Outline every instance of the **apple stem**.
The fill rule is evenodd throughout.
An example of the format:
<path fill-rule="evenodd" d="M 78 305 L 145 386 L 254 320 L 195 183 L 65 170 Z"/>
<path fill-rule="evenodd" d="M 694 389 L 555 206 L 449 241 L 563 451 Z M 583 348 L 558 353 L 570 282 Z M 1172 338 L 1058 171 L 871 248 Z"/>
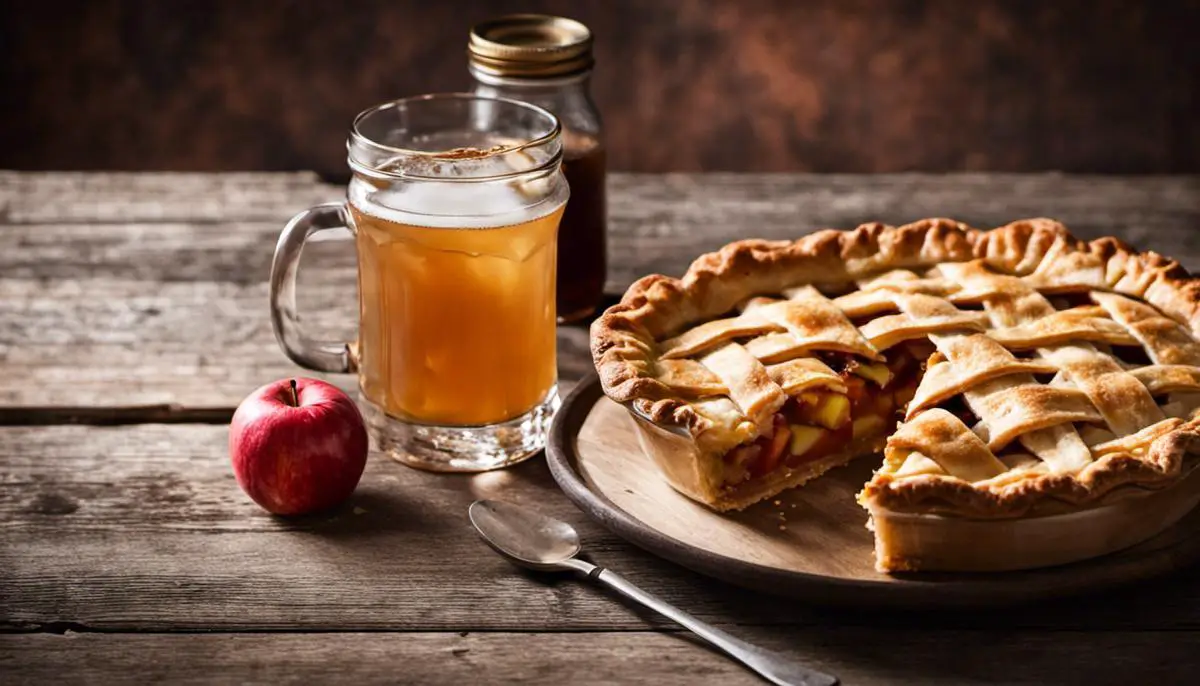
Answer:
<path fill-rule="evenodd" d="M 299 407 L 298 393 L 297 388 L 297 383 L 295 379 L 291 379 L 290 382 L 291 398 L 293 407 Z"/>

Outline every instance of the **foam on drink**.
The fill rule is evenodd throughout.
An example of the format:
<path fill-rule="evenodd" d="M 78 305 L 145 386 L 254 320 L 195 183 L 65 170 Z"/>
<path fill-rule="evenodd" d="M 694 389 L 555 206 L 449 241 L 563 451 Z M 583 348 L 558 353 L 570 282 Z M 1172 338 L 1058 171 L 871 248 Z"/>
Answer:
<path fill-rule="evenodd" d="M 532 221 L 558 208 L 551 198 L 530 204 L 527 195 L 513 183 L 485 184 L 425 181 L 420 184 L 411 184 L 398 188 L 378 189 L 366 183 L 354 184 L 350 191 L 350 201 L 355 207 L 380 219 L 394 223 L 432 228 L 467 229 L 497 228 Z"/>

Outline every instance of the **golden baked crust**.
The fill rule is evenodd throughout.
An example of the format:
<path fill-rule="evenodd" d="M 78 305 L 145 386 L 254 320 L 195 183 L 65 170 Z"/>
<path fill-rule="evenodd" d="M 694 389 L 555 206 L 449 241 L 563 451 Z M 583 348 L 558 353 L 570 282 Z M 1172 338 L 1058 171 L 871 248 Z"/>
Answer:
<path fill-rule="evenodd" d="M 858 288 L 871 292 L 858 299 L 836 298 L 840 304 L 877 319 L 858 326 L 882 347 L 922 335 L 936 341 L 939 349 L 899 431 L 888 441 L 885 463 L 859 497 L 865 506 L 896 511 L 996 518 L 1028 515 L 1047 503 L 1085 507 L 1122 485 L 1159 489 L 1178 481 L 1200 438 L 1200 393 L 1200 333 L 1200 285 L 1175 261 L 1151 252 L 1139 252 L 1111 237 L 1084 243 L 1052 219 L 1024 220 L 984 231 L 947 219 L 928 219 L 899 227 L 870 223 L 849 231 L 824 230 L 794 241 L 743 240 L 697 259 L 680 280 L 657 275 L 642 278 L 592 325 L 592 353 L 605 393 L 657 425 L 690 436 L 696 460 L 719 459 L 733 441 L 751 439 L 782 400 L 757 381 L 737 390 L 744 415 L 736 428 L 720 427 L 698 407 L 707 392 L 704 383 L 668 384 L 672 355 L 713 354 L 707 347 L 772 325 L 746 321 L 747 302 L 758 296 L 804 297 L 803 286 L 834 291 Z M 710 483 L 672 483 L 689 495 L 721 509 L 749 505 L 745 498 L 725 497 Z M 965 395 L 983 415 L 981 425 L 969 427 L 938 405 L 948 397 Z M 1110 349 L 1139 345 L 1152 360 L 1141 366 L 1119 360 Z M 724 330 L 694 346 L 688 332 L 715 319 Z M 1057 309 L 1048 297 L 1085 294 L 1094 304 Z M 884 292 L 900 306 L 885 307 L 877 296 Z M 1018 443 L 1037 456 L 1011 454 Z M 1057 369 L 1050 383 L 1035 379 Z M 739 359 L 719 360 L 739 370 Z M 956 309 L 983 304 L 985 310 Z"/>

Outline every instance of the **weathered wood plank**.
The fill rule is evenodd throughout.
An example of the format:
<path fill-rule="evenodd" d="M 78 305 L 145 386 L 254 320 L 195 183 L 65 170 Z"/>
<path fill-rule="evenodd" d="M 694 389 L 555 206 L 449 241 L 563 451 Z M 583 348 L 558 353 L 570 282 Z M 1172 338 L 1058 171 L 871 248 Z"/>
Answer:
<path fill-rule="evenodd" d="M 0 635 L 0 664 L 10 684 L 232 683 L 263 682 L 286 684 L 334 683 L 507 684 L 697 684 L 750 685 L 764 683 L 737 664 L 679 634 L 639 632 L 602 633 L 404 633 L 131 635 L 76 634 Z M 1197 632 L 1084 632 L 904 631 L 827 628 L 779 630 L 740 630 L 765 647 L 783 651 L 812 666 L 838 675 L 846 685 L 906 684 L 955 685 L 971 682 L 1015 684 L 1184 684 L 1194 680 Z"/>
<path fill-rule="evenodd" d="M 0 226 L 0 359 L 11 372 L 0 378 L 0 407 L 21 408 L 178 404 L 184 407 L 232 407 L 250 387 L 297 371 L 274 346 L 265 305 L 270 256 L 280 225 L 292 210 L 341 192 L 307 174 L 23 174 L 0 172 L 0 204 L 12 224 Z M 732 238 L 748 236 L 790 237 L 816 225 L 850 226 L 869 218 L 887 217 L 897 222 L 931 214 L 953 214 L 987 225 L 1030 214 L 1058 214 L 1083 235 L 1114 234 L 1177 257 L 1193 268 L 1200 264 L 1200 181 L 1197 177 L 1124 178 L 1047 175 L 949 175 L 823 176 L 801 175 L 614 175 L 610 289 L 618 293 L 633 279 L 651 271 L 679 273 L 693 257 Z M 342 339 L 353 334 L 356 295 L 352 245 L 343 240 L 317 242 L 306 250 L 299 292 L 301 311 L 316 332 Z M 560 338 L 563 378 L 576 379 L 590 368 L 583 330 L 566 328 Z M 16 422 L 29 413 L 19 408 L 7 418 Z"/>
<path fill-rule="evenodd" d="M 609 293 L 621 293 L 631 281 L 649 272 L 680 274 L 694 257 L 739 237 L 794 238 L 818 227 L 848 228 L 869 220 L 901 223 L 928 216 L 950 216 L 980 226 L 995 226 L 1022 217 L 1049 216 L 1060 219 L 1084 238 L 1115 234 L 1141 247 L 1172 255 L 1194 269 L 1200 265 L 1200 176 L 1128 177 L 1043 174 L 927 174 L 841 175 L 687 174 L 645 175 L 611 174 Z M 118 276 L 164 280 L 230 280 L 246 282 L 264 278 L 275 238 L 287 217 L 316 202 L 341 198 L 341 189 L 304 174 L 0 174 L 0 223 L 48 225 L 0 232 L 0 274 L 18 274 L 25 278 L 79 276 L 117 271 Z M 341 267 L 352 264 L 348 249 L 332 257 Z M 99 223 L 113 223 L 97 233 L 90 226 Z M 132 227 L 145 223 L 176 226 Z"/>
<path fill-rule="evenodd" d="M 332 185 L 322 183 L 314 173 L 264 173 L 256 172 L 211 174 L 162 172 L 139 173 L 45 172 L 40 173 L 0 171 L 0 220 L 7 223 L 36 223 L 59 222 L 93 224 L 120 222 L 185 222 L 192 223 L 276 220 L 288 217 L 307 206 L 344 198 L 344 192 Z"/>
<path fill-rule="evenodd" d="M 30 344 L 0 346 L 0 424 L 26 423 L 29 412 L 49 411 L 84 422 L 110 417 L 114 408 L 144 408 L 143 421 L 171 419 L 155 412 L 166 412 L 175 417 L 194 411 L 232 410 L 250 391 L 267 382 L 291 376 L 322 378 L 353 394 L 357 388 L 355 377 L 307 371 L 290 362 L 276 347 L 272 338 L 258 343 L 222 346 L 217 353 L 178 341 L 126 345 L 85 343 L 50 346 Z M 565 388 L 592 370 L 585 330 L 574 327 L 562 327 L 558 334 L 560 388 Z M 86 413 L 88 407 L 96 408 L 96 413 Z"/>
<path fill-rule="evenodd" d="M 625 217 L 679 217 L 693 221 L 713 219 L 705 212 L 716 206 L 735 210 L 721 218 L 736 220 L 746 210 L 794 223 L 799 216 L 843 216 L 856 211 L 876 215 L 903 205 L 919 209 L 921 216 L 937 215 L 941 205 L 974 214 L 964 220 L 984 221 L 988 217 L 1028 216 L 1046 206 L 1071 213 L 1084 224 L 1107 225 L 1117 221 L 1168 215 L 1182 208 L 1194 213 L 1200 177 L 1187 175 L 1153 176 L 988 173 L 796 174 L 714 173 L 637 174 L 614 172 L 609 175 L 613 220 Z M 285 219 L 308 205 L 344 198 L 341 186 L 325 183 L 312 173 L 34 172 L 0 171 L 0 206 L 4 223 L 244 222 Z M 663 205 L 636 201 L 667 201 L 676 212 L 663 212 Z"/>
<path fill-rule="evenodd" d="M 1020 218 L 1045 216 L 1059 219 L 1083 239 L 1115 235 L 1143 249 L 1152 249 L 1177 258 L 1192 270 L 1200 267 L 1200 177 L 1135 178 L 1046 175 L 948 175 L 818 176 L 713 174 L 639 178 L 625 189 L 628 195 L 614 197 L 623 209 L 610 220 L 611 263 L 608 291 L 620 294 L 633 280 L 648 273 L 681 274 L 695 257 L 739 238 L 793 239 L 819 228 L 851 228 L 869 220 L 900 224 L 931 216 L 949 217 L 980 227 L 998 226 Z"/>
<path fill-rule="evenodd" d="M 0 589 L 0 625 L 22 627 L 65 620 L 103 629 L 241 628 L 498 629 L 644 627 L 635 613 L 587 585 L 565 579 L 549 584 L 516 571 L 479 541 L 466 521 L 466 506 L 479 497 L 498 497 L 536 507 L 577 524 L 595 555 L 639 580 L 658 579 L 651 588 L 710 615 L 731 611 L 730 620 L 789 621 L 789 615 L 769 612 L 772 602 L 746 593 L 722 594 L 723 586 L 684 573 L 684 583 L 672 566 L 630 548 L 589 521 L 558 493 L 541 459 L 507 471 L 474 476 L 427 474 L 374 455 L 353 501 L 333 514 L 286 520 L 267 515 L 241 493 L 228 466 L 226 427 L 143 425 L 108 429 L 73 427 L 0 429 Z"/>
<path fill-rule="evenodd" d="M 1106 596 L 970 614 L 887 614 L 814 608 L 730 588 L 637 551 L 588 520 L 561 497 L 540 460 L 500 473 L 472 477 L 424 475 L 374 455 L 354 501 L 334 513 L 289 521 L 266 516 L 240 493 L 228 469 L 223 426 L 143 425 L 116 427 L 0 427 L 0 629 L 29 630 L 76 626 L 112 631 L 388 630 L 520 632 L 622 630 L 600 634 L 490 633 L 222 635 L 33 635 L 0 637 L 0 671 L 26 682 L 142 680 L 151 671 L 175 682 L 218 674 L 230 680 L 533 681 L 752 682 L 742 670 L 679 639 L 641 630 L 670 626 L 580 582 L 547 580 L 516 572 L 480 544 L 465 522 L 466 504 L 484 495 L 526 503 L 576 524 L 595 558 L 682 607 L 769 646 L 792 649 L 854 683 L 1001 681 L 1182 682 L 1190 678 L 1200 619 L 1200 584 L 1189 574 Z M 19 421 L 36 407 L 56 408 L 61 419 L 97 406 L 95 417 L 166 419 L 221 417 L 255 385 L 299 371 L 276 349 L 266 314 L 266 271 L 279 226 L 296 210 L 343 194 L 308 174 L 171 175 L 0 174 L 0 421 Z M 740 236 L 791 237 L 817 226 L 950 215 L 984 226 L 1031 214 L 1058 216 L 1084 237 L 1114 234 L 1200 267 L 1200 179 L 986 175 L 857 177 L 615 174 L 613 188 L 611 293 L 648 271 L 679 272 L 697 254 Z M 300 307 L 317 333 L 350 336 L 355 316 L 351 246 L 337 240 L 311 245 L 301 274 Z M 589 369 L 584 329 L 562 329 L 560 374 L 573 380 Z"/>
<path fill-rule="evenodd" d="M 309 373 L 288 360 L 274 340 L 267 310 L 267 284 L 244 285 L 226 282 L 157 283 L 105 278 L 77 280 L 42 280 L 0 279 L 0 363 L 6 370 L 0 377 L 0 409 L 0 423 L 15 421 L 28 407 L 122 407 L 168 403 L 188 408 L 233 408 L 252 389 L 275 379 L 298 374 L 325 378 L 350 391 L 356 386 L 351 376 Z M 298 305 L 313 334 L 335 340 L 350 340 L 357 314 L 352 270 L 344 282 L 327 288 L 306 282 L 301 284 Z M 586 331 L 578 326 L 559 328 L 560 379 L 575 381 L 591 370 Z"/>
<path fill-rule="evenodd" d="M 297 519 L 273 518 L 241 494 L 228 465 L 225 426 L 140 425 L 115 427 L 0 427 L 0 629 L 30 629 L 65 622 L 102 630 L 384 630 L 563 630 L 664 627 L 660 618 L 640 614 L 603 592 L 576 580 L 540 578 L 518 572 L 484 546 L 469 527 L 465 514 L 469 502 L 485 496 L 529 505 L 577 526 L 593 559 L 702 617 L 723 624 L 892 627 L 905 630 L 947 628 L 1012 628 L 1200 629 L 1200 585 L 1191 574 L 1113 594 L 1100 601 L 1084 598 L 1021 608 L 961 614 L 867 613 L 815 608 L 742 590 L 704 578 L 632 548 L 584 516 L 557 489 L 540 457 L 507 471 L 472 476 L 435 475 L 413 470 L 375 454 L 351 503 L 333 513 Z"/>

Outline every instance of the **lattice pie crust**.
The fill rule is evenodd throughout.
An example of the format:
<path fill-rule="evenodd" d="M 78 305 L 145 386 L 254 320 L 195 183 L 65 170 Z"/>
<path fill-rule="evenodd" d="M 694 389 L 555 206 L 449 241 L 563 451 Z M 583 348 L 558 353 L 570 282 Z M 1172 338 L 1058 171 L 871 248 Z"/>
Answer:
<path fill-rule="evenodd" d="M 846 232 L 822 231 L 793 242 L 741 241 L 697 259 L 681 280 L 655 275 L 641 279 L 592 326 L 592 353 L 606 394 L 635 412 L 643 444 L 678 491 L 719 510 L 740 509 L 883 446 L 883 463 L 858 497 L 875 522 L 877 565 L 887 571 L 920 568 L 1007 568 L 1064 562 L 1061 543 L 1017 544 L 991 555 L 949 553 L 938 545 L 960 545 L 986 522 L 1007 537 L 1039 534 L 1015 522 L 1040 518 L 1064 535 L 1062 515 L 1095 509 L 1096 520 L 1138 516 L 1127 500 L 1171 488 L 1192 471 L 1200 401 L 1200 287 L 1177 262 L 1152 253 L 1140 253 L 1111 237 L 1082 243 L 1051 219 L 1024 220 L 986 232 L 946 219 L 930 219 L 899 227 L 871 224 Z M 772 452 L 772 438 L 789 431 L 793 446 L 825 441 L 817 458 L 775 463 L 764 473 L 731 477 L 731 464 Z M 1181 516 L 1196 500 L 1176 497 L 1170 516 L 1158 513 L 1155 525 L 1125 526 L 1145 538 Z M 806 402 L 819 402 L 824 428 L 786 425 Z M 842 395 L 857 384 L 853 413 L 885 412 L 888 425 L 857 415 L 851 432 Z M 1138 542 L 1111 535 L 1067 556 L 1071 559 Z M 896 359 L 921 356 L 906 391 L 894 390 L 902 374 Z M 847 369 L 876 380 L 864 383 Z"/>

